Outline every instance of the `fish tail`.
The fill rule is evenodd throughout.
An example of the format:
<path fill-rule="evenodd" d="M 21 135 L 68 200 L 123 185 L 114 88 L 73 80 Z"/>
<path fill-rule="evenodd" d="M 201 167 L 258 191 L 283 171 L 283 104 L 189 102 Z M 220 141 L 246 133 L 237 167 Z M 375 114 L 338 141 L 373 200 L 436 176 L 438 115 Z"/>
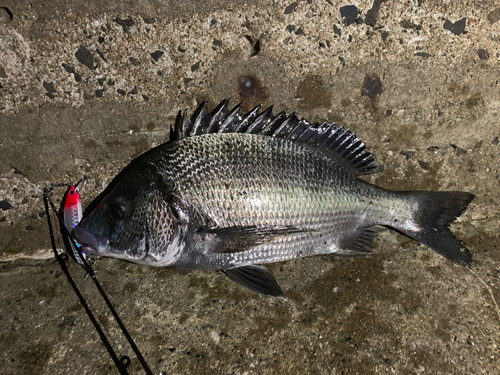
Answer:
<path fill-rule="evenodd" d="M 463 213 L 475 195 L 465 192 L 434 192 L 414 191 L 406 193 L 412 196 L 412 201 L 417 202 L 414 206 L 413 213 L 413 226 L 402 228 L 395 228 L 408 236 L 431 248 L 445 257 L 462 264 L 467 265 L 471 265 L 472 257 L 469 251 L 460 240 L 456 238 L 449 228 L 450 224 Z"/>

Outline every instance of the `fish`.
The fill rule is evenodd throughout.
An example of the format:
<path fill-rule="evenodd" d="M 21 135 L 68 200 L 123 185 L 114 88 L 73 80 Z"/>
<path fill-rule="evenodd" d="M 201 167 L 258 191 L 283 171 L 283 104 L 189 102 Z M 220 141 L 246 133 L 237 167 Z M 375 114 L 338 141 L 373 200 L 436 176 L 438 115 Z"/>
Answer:
<path fill-rule="evenodd" d="M 445 257 L 461 264 L 471 265 L 471 253 L 449 228 L 450 224 L 466 210 L 474 195 L 468 192 L 454 191 L 392 191 L 368 183 L 359 177 L 382 171 L 382 167 L 360 139 L 352 131 L 334 123 L 318 123 L 298 118 L 295 112 L 287 116 L 286 111 L 272 115 L 272 106 L 260 113 L 261 105 L 244 114 L 240 103 L 231 110 L 226 99 L 210 113 L 203 102 L 190 117 L 186 111 L 179 112 L 168 142 L 148 151 L 131 162 L 94 201 L 72 233 L 82 245 L 81 251 L 89 254 L 116 258 L 143 265 L 189 270 L 221 270 L 232 279 L 253 291 L 268 296 L 283 297 L 284 293 L 274 277 L 263 264 L 322 254 L 345 256 L 373 256 L 372 242 L 381 227 L 391 228 L 429 247 Z"/>

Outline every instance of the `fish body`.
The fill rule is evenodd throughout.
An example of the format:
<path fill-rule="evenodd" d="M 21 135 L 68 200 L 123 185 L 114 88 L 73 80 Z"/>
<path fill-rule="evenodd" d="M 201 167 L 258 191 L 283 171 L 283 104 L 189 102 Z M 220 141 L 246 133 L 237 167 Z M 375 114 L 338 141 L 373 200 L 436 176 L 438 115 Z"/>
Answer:
<path fill-rule="evenodd" d="M 262 294 L 279 296 L 284 294 L 273 277 L 261 264 L 320 254 L 332 254 L 345 256 L 372 255 L 371 244 L 377 225 L 391 227 L 427 245 L 447 257 L 463 264 L 470 264 L 470 253 L 448 228 L 449 224 L 465 210 L 474 195 L 463 192 L 399 192 L 383 189 L 360 180 L 359 175 L 377 172 L 380 168 L 374 157 L 353 133 L 334 124 L 319 124 L 297 119 L 296 114 L 272 116 L 270 110 L 257 114 L 258 108 L 243 116 L 238 106 L 231 111 L 224 102 L 210 115 L 202 105 L 191 119 L 179 114 L 172 140 L 148 152 L 131 163 L 112 184 L 103 198 L 94 204 L 96 208 L 75 228 L 74 235 L 83 245 L 82 252 L 114 257 L 142 264 L 183 269 L 220 269 L 236 281 Z"/>

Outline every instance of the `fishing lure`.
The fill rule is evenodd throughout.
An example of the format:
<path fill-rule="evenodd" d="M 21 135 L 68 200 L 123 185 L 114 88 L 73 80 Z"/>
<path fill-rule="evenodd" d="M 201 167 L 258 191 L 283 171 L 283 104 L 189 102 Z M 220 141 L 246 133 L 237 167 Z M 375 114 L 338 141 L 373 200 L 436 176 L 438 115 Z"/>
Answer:
<path fill-rule="evenodd" d="M 71 250 L 69 254 L 80 266 L 86 269 L 84 262 L 86 259 L 86 255 L 80 252 L 82 245 L 68 235 L 78 224 L 81 221 L 83 213 L 81 199 L 81 191 L 85 183 L 85 179 L 83 179 L 75 185 L 70 185 L 61 202 L 61 209 L 63 216 L 64 225 L 67 231 L 61 230 L 62 237 Z"/>

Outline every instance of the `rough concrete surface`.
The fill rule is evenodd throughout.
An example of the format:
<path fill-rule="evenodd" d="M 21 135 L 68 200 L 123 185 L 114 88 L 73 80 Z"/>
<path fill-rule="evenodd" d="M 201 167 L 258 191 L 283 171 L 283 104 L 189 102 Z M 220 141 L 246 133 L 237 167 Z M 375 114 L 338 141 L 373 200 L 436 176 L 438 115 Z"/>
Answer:
<path fill-rule="evenodd" d="M 178 110 L 192 110 L 205 99 L 211 108 L 227 97 L 233 105 L 244 99 L 246 110 L 259 102 L 317 121 L 335 121 L 357 132 L 386 168 L 368 180 L 389 189 L 460 190 L 472 192 L 477 198 L 452 228 L 471 250 L 475 261 L 471 269 L 453 263 L 394 231 L 383 231 L 375 241 L 376 257 L 350 259 L 321 256 L 268 266 L 287 295 L 286 301 L 257 296 L 218 272 L 185 272 L 134 265 L 115 260 L 99 259 L 93 268 L 154 373 L 175 374 L 499 374 L 500 272 L 499 224 L 500 152 L 500 5 L 494 0 L 463 1 L 435 0 L 337 2 L 330 0 L 240 2 L 235 0 L 177 2 L 157 0 L 121 1 L 72 1 L 8 0 L 0 2 L 0 257 L 1 281 L 0 325 L 2 332 L 0 374 L 115 374 L 116 368 L 52 255 L 41 195 L 45 185 L 77 182 L 84 174 L 89 179 L 82 195 L 87 205 L 133 157 L 167 140 L 168 129 Z M 141 373 L 140 366 L 94 288 L 77 265 L 67 263 L 120 353 L 131 356 L 130 373 Z M 58 187 L 54 199 L 61 199 L 64 189 Z"/>

